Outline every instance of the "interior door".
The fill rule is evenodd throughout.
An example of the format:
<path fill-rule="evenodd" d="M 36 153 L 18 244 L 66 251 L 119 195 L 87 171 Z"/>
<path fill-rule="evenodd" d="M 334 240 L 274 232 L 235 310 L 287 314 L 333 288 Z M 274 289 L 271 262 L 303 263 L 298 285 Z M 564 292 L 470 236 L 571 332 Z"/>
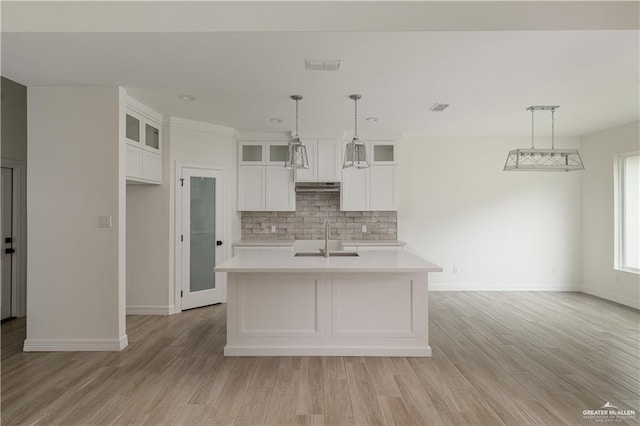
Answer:
<path fill-rule="evenodd" d="M 223 252 L 222 248 L 223 240 L 223 176 L 221 171 L 184 167 L 182 171 L 182 219 L 181 240 L 182 264 L 182 310 L 204 306 L 222 302 L 222 286 L 223 274 L 214 272 L 215 266 L 223 261 Z"/>
<path fill-rule="evenodd" d="M 1 293 L 0 297 L 1 313 L 2 320 L 12 317 L 12 254 L 13 250 L 12 246 L 13 236 L 12 228 L 13 216 L 13 169 L 2 167 L 1 172 L 2 209 L 1 214 L 1 236 L 3 244 L 0 254 L 2 260 Z"/>

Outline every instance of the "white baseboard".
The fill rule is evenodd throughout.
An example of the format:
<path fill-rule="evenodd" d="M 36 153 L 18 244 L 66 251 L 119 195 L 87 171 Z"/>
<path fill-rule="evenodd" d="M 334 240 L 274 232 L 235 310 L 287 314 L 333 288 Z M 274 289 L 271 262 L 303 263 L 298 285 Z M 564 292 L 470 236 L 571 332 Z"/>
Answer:
<path fill-rule="evenodd" d="M 607 300 L 627 306 L 637 309 L 640 309 L 640 300 L 624 297 L 614 293 L 599 289 L 591 287 L 583 286 L 581 289 L 582 292 L 591 295 Z"/>
<path fill-rule="evenodd" d="M 174 305 L 130 305 L 126 307 L 126 315 L 171 315 L 174 311 Z"/>
<path fill-rule="evenodd" d="M 64 351 L 122 351 L 128 344 L 128 337 L 125 335 L 118 339 L 26 339 L 24 343 L 23 352 L 41 352 Z"/>
<path fill-rule="evenodd" d="M 429 291 L 475 291 L 479 292 L 488 291 L 557 291 L 570 292 L 572 291 L 579 292 L 581 289 L 579 284 L 562 283 L 548 284 L 484 284 L 462 283 L 429 283 Z"/>
<path fill-rule="evenodd" d="M 432 350 L 430 346 L 422 347 L 362 347 L 346 346 L 342 347 L 326 346 L 291 346 L 287 347 L 275 346 L 231 346 L 227 345 L 224 349 L 224 356 L 371 356 L 394 357 L 432 357 Z"/>

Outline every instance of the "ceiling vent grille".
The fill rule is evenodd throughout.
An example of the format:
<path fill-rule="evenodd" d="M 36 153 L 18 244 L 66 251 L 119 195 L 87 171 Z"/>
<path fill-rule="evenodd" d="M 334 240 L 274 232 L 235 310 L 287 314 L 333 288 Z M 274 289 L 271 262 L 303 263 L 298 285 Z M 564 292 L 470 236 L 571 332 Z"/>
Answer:
<path fill-rule="evenodd" d="M 305 66 L 306 70 L 317 71 L 339 71 L 341 67 L 341 60 L 315 60 L 307 59 L 305 62 Z"/>
<path fill-rule="evenodd" d="M 437 112 L 441 112 L 448 108 L 450 105 L 451 104 L 446 104 L 436 103 L 428 109 L 430 110 L 428 111 Z"/>

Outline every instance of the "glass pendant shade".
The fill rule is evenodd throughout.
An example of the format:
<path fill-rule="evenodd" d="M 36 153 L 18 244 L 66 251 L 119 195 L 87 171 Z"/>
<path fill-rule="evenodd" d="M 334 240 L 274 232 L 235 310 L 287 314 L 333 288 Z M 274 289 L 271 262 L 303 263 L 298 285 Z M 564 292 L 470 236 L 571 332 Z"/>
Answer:
<path fill-rule="evenodd" d="M 351 142 L 346 144 L 344 159 L 343 164 L 343 168 L 347 168 L 354 167 L 359 169 L 368 168 L 369 164 L 367 160 L 366 144 L 358 139 L 358 129 L 357 125 L 358 121 L 358 107 L 357 103 L 360 98 L 361 100 L 361 95 L 357 94 L 353 94 L 348 97 L 354 101 L 354 136 Z"/>
<path fill-rule="evenodd" d="M 531 111 L 531 148 L 527 149 L 516 149 L 509 151 L 503 171 L 566 171 L 566 172 L 585 169 L 578 149 L 555 149 L 555 123 L 554 116 L 555 110 L 560 106 L 532 106 L 526 109 Z M 534 145 L 534 113 L 538 110 L 551 111 L 551 149 L 536 149 Z"/>
<path fill-rule="evenodd" d="M 285 168 L 298 169 L 308 169 L 309 165 L 306 147 L 300 140 L 299 138 L 294 138 L 288 145 L 288 158 L 285 164 Z"/>
<path fill-rule="evenodd" d="M 295 135 L 288 145 L 288 152 L 287 159 L 284 166 L 285 168 L 296 169 L 308 169 L 309 165 L 306 147 L 301 141 L 298 135 L 298 103 L 303 97 L 299 95 L 292 95 L 291 97 L 296 103 L 296 124 Z"/>
<path fill-rule="evenodd" d="M 352 167 L 359 168 L 368 168 L 369 164 L 367 160 L 367 156 L 366 147 L 365 143 L 360 141 L 357 137 L 354 137 L 352 141 L 346 144 L 345 154 L 344 157 L 343 168 L 348 168 Z"/>

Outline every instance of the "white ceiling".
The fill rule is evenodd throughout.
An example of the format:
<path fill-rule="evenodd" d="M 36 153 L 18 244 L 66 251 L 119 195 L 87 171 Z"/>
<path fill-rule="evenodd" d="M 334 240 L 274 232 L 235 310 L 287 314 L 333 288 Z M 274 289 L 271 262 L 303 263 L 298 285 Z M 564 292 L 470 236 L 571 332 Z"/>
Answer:
<path fill-rule="evenodd" d="M 395 132 L 439 136 L 512 135 L 529 134 L 530 117 L 525 108 L 531 105 L 561 105 L 555 117 L 559 135 L 580 135 L 638 119 L 639 69 L 639 31 L 625 30 L 520 31 L 400 31 L 378 32 L 295 31 L 155 32 L 48 33 L 36 32 L 15 32 L 2 34 L 2 75 L 30 86 L 57 85 L 122 85 L 134 96 L 166 114 L 233 127 L 241 131 L 285 131 L 293 128 L 294 105 L 288 96 L 297 92 L 305 97 L 300 106 L 300 132 L 335 132 L 353 127 L 353 105 L 347 95 L 361 92 L 360 125 L 363 134 Z M 305 71 L 304 59 L 342 59 L 342 70 L 335 72 Z M 445 113 L 431 113 L 426 110 L 436 102 L 453 104 Z M 540 133 L 548 133 L 549 117 L 536 116 Z M 178 95 L 187 93 L 199 98 L 194 102 L 181 101 Z M 376 115 L 380 119 L 375 125 L 362 119 Z M 284 119 L 282 124 L 271 123 L 272 116 Z M 3 21 L 8 15 L 3 8 Z"/>

